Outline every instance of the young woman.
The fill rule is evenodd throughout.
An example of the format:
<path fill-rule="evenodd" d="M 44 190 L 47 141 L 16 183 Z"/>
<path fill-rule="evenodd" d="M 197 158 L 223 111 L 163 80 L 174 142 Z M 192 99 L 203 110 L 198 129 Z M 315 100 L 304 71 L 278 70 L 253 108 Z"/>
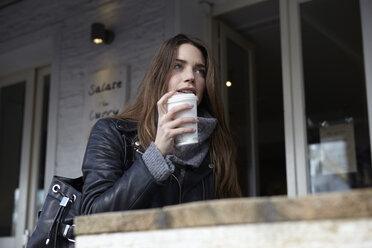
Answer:
<path fill-rule="evenodd" d="M 234 144 L 225 122 L 224 113 L 219 94 L 213 60 L 208 48 L 199 40 L 180 34 L 164 42 L 154 57 L 135 96 L 124 112 L 119 116 L 99 120 L 93 128 L 87 146 L 82 167 L 84 182 L 82 197 L 82 214 L 113 211 L 149 208 L 201 200 L 242 196 L 237 181 Z M 166 104 L 171 95 L 193 93 L 198 97 L 198 118 L 187 117 L 175 118 L 178 113 L 193 107 L 189 104 L 184 104 L 167 111 Z M 199 143 L 177 147 L 173 146 L 176 135 L 195 132 L 195 129 L 182 127 L 182 124 L 198 123 Z"/>

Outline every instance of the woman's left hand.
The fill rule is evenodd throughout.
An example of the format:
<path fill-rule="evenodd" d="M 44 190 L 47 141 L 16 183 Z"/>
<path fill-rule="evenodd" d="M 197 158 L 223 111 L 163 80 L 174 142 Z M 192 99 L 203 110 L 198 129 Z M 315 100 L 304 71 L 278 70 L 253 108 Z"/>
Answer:
<path fill-rule="evenodd" d="M 166 105 L 169 98 L 175 94 L 175 91 L 171 91 L 162 96 L 157 103 L 158 113 L 158 124 L 156 137 L 154 142 L 156 146 L 162 154 L 164 156 L 171 153 L 173 149 L 174 142 L 174 138 L 178 135 L 188 133 L 193 133 L 196 131 L 194 128 L 190 128 L 182 127 L 182 125 L 190 123 L 197 123 L 197 119 L 190 117 L 184 117 L 176 118 L 177 114 L 185 110 L 193 108 L 193 104 L 182 104 L 174 107 L 168 111 Z"/>

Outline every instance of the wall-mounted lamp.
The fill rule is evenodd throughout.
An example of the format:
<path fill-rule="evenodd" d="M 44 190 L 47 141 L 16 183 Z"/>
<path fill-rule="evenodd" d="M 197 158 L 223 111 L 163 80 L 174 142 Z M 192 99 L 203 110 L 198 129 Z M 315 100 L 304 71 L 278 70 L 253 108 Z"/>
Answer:
<path fill-rule="evenodd" d="M 91 26 L 91 41 L 96 44 L 103 44 L 101 43 L 109 44 L 112 42 L 115 36 L 113 32 L 109 30 L 106 30 L 104 24 L 100 23 L 93 23 Z"/>

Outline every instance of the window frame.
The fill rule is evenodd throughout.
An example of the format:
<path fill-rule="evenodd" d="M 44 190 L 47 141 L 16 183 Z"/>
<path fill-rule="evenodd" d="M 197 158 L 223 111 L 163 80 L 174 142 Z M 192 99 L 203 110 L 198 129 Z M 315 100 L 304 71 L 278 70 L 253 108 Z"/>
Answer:
<path fill-rule="evenodd" d="M 33 126 L 25 123 L 32 123 L 34 94 L 33 95 L 34 89 L 35 70 L 26 70 L 0 78 L 0 86 L 3 87 L 21 82 L 25 82 L 25 97 L 23 119 L 22 136 L 20 160 L 20 170 L 18 186 L 19 190 L 19 197 L 17 211 L 16 210 L 17 218 L 17 224 L 15 230 L 14 236 L 2 237 L 0 239 L 1 246 L 8 247 L 21 247 L 24 243 L 24 233 L 26 226 L 28 211 L 28 195 L 29 177 L 30 169 L 29 162 L 31 159 L 32 127 Z"/>
<path fill-rule="evenodd" d="M 284 114 L 285 144 L 287 180 L 287 195 L 291 197 L 308 195 L 310 191 L 308 163 L 306 120 L 304 88 L 301 32 L 300 17 L 300 12 L 299 8 L 300 4 L 312 0 L 279 0 L 282 65 L 283 98 Z M 372 2 L 368 0 L 360 0 L 361 18 L 363 46 L 367 100 L 368 115 L 370 135 L 370 146 L 372 149 L 372 46 L 372 16 L 368 14 L 372 12 Z M 266 1 L 266 0 L 232 0 L 228 1 L 219 1 L 214 4 L 211 14 L 211 18 L 233 10 Z"/>

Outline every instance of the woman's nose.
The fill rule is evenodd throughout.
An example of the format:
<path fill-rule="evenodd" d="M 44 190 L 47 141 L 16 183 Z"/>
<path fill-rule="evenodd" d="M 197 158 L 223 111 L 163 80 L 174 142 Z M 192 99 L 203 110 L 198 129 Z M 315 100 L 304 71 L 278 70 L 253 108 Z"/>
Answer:
<path fill-rule="evenodd" d="M 195 77 L 194 72 L 192 68 L 186 68 L 184 71 L 184 81 L 190 81 L 194 82 L 195 81 Z"/>

